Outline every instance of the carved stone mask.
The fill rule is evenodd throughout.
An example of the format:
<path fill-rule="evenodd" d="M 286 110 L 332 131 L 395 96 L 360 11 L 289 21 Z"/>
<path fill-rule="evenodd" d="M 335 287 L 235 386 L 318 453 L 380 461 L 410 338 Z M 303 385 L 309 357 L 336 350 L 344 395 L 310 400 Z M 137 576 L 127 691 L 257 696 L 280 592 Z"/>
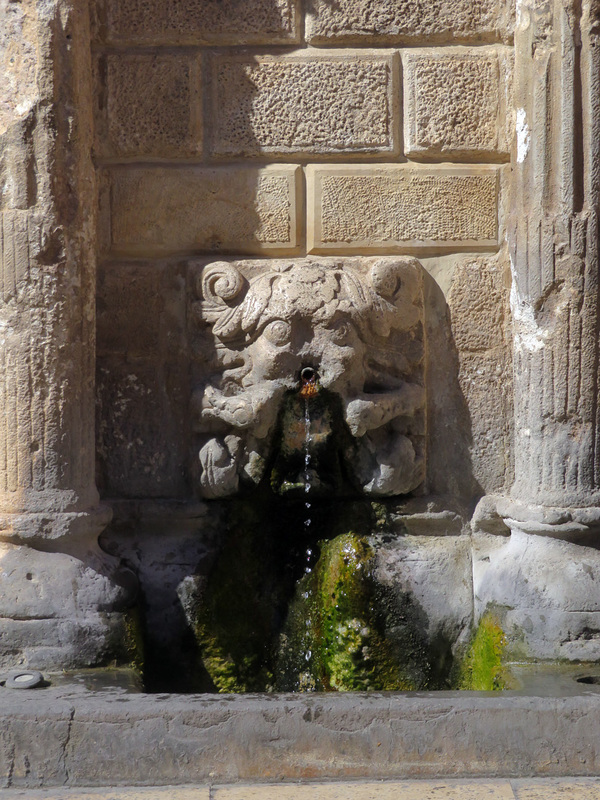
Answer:
<path fill-rule="evenodd" d="M 283 398 L 288 393 L 300 390 L 300 371 L 308 366 L 317 372 L 319 388 L 339 396 L 345 424 L 356 442 L 357 454 L 353 467 L 357 484 L 369 495 L 398 495 L 413 491 L 424 479 L 424 403 L 422 266 L 413 258 L 305 259 L 290 261 L 260 261 L 214 262 L 198 268 L 194 317 L 200 335 L 198 381 L 194 397 L 194 425 L 200 437 L 200 493 L 206 497 L 223 497 L 237 492 L 240 481 L 261 481 Z"/>

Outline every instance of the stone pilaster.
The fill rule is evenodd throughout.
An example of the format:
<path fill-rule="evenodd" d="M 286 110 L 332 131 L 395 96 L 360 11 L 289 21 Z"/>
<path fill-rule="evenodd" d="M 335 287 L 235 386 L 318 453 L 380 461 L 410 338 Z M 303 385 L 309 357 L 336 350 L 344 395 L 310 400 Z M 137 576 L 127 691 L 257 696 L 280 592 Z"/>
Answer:
<path fill-rule="evenodd" d="M 474 514 L 473 579 L 476 618 L 492 607 L 506 633 L 509 657 L 592 661 L 600 659 L 600 606 L 598 587 L 600 560 L 597 544 L 600 519 L 600 429 L 598 417 L 599 347 L 598 225 L 600 120 L 600 4 L 595 0 L 523 0 L 518 6 L 515 48 L 515 102 L 516 134 L 511 207 L 508 231 L 512 273 L 511 305 L 514 337 L 515 480 L 508 497 L 484 498 Z"/>
<path fill-rule="evenodd" d="M 516 146 L 509 237 L 513 283 L 511 296 L 514 330 L 515 408 L 515 481 L 510 494 L 515 506 L 504 514 L 536 524 L 557 526 L 554 533 L 569 535 L 596 523 L 600 515 L 600 427 L 598 417 L 599 366 L 598 361 L 599 309 L 598 266 L 598 222 L 600 126 L 599 59 L 598 44 L 600 5 L 596 0 L 524 0 L 518 4 L 515 63 Z"/>
<path fill-rule="evenodd" d="M 0 2 L 0 100 L 0 366 L 0 566 L 3 581 L 0 596 L 0 664 L 27 663 L 47 668 L 91 664 L 113 656 L 124 625 L 123 611 L 130 596 L 115 568 L 97 546 L 97 537 L 110 518 L 110 512 L 100 506 L 94 480 L 95 262 L 96 188 L 91 153 L 92 128 L 90 42 L 87 4 L 71 0 Z"/>

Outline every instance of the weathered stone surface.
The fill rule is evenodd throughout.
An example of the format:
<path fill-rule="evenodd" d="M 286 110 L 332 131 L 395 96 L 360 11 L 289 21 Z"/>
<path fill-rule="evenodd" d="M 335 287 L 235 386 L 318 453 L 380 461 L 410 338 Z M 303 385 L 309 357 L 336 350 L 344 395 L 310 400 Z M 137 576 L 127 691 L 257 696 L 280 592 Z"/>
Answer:
<path fill-rule="evenodd" d="M 515 39 L 515 92 L 517 143 L 508 234 L 512 272 L 511 307 L 514 323 L 515 405 L 515 479 L 510 495 L 525 504 L 563 508 L 565 518 L 571 509 L 593 508 L 591 531 L 597 528 L 600 515 L 600 444 L 598 347 L 600 323 L 599 308 L 599 218 L 600 186 L 596 170 L 600 150 L 600 118 L 595 84 L 598 59 L 596 27 L 600 17 L 596 3 L 585 3 L 580 17 L 561 6 L 541 6 L 532 13 L 527 3 L 520 14 Z M 552 135 L 548 135 L 549 118 L 557 103 L 564 111 L 552 120 Z M 576 77 L 570 65 L 581 63 L 582 80 Z"/>
<path fill-rule="evenodd" d="M 572 774 L 598 775 L 599 697 L 592 687 L 573 682 L 573 694 L 559 698 L 536 694 L 507 696 L 470 693 L 403 695 L 385 693 L 252 697 L 155 696 L 89 693 L 80 685 L 25 693 L 2 690 L 0 762 L 3 783 L 18 789 L 45 786 L 48 795 L 52 787 L 105 786 L 109 774 L 112 784 L 123 787 L 170 783 L 203 784 L 276 783 L 281 796 L 325 779 L 355 781 L 347 787 L 357 787 L 356 779 L 376 781 L 376 787 L 386 787 L 381 778 L 428 778 L 441 788 L 448 784 L 437 776 L 462 776 L 458 784 L 463 789 L 465 776 L 481 777 L 485 786 L 491 773 L 496 776 L 522 774 L 544 776 Z"/>
<path fill-rule="evenodd" d="M 416 39 L 432 43 L 441 41 L 468 40 L 490 41 L 509 38 L 511 26 L 511 3 L 494 0 L 455 0 L 448 2 L 420 0 L 342 0 L 334 4 L 326 0 L 310 0 L 307 21 L 307 39 L 316 44 L 335 40 L 370 43 L 412 42 Z"/>
<path fill-rule="evenodd" d="M 103 265 L 99 275 L 97 294 L 98 326 L 97 457 L 97 477 L 103 493 L 111 497 L 126 496 L 178 496 L 186 492 L 185 467 L 187 459 L 186 424 L 189 389 L 189 361 L 185 331 L 186 286 L 184 269 L 170 264 L 108 262 Z"/>
<path fill-rule="evenodd" d="M 202 150 L 202 136 L 200 114 L 198 108 L 201 85 L 199 64 L 196 59 L 187 56 L 128 53 L 113 53 L 100 58 L 97 63 L 98 89 L 97 97 L 103 101 L 96 114 L 96 152 L 105 156 L 147 156 L 164 157 L 198 155 Z"/>
<path fill-rule="evenodd" d="M 109 178 L 111 185 L 110 227 L 113 251 L 119 254 L 138 256 L 185 252 L 294 252 L 299 246 L 300 229 L 299 168 L 294 166 L 280 166 L 253 169 L 242 167 L 213 168 L 189 167 L 177 169 L 150 167 L 131 169 L 111 169 Z"/>
<path fill-rule="evenodd" d="M 0 64 L 3 70 L 0 133 L 0 330 L 0 410 L 3 431 L 0 437 L 0 528 L 2 539 L 39 548 L 2 546 L 4 615 L 0 640 L 0 662 L 38 662 L 53 666 L 80 665 L 119 655 L 119 640 L 125 628 L 123 609 L 135 593 L 131 585 L 121 592 L 117 564 L 99 553 L 96 538 L 109 517 L 99 506 L 94 479 L 94 394 L 96 181 L 91 156 L 93 121 L 89 18 L 87 5 L 64 0 L 47 3 L 0 3 Z M 44 552 L 45 564 L 41 566 L 40 550 Z"/>
<path fill-rule="evenodd" d="M 114 500 L 115 517 L 101 537 L 102 547 L 112 555 L 124 560 L 135 572 L 140 584 L 140 597 L 144 610 L 144 665 L 147 690 L 156 691 L 160 689 L 198 691 L 206 688 L 197 667 L 196 656 L 189 640 L 190 630 L 182 609 L 183 588 L 191 581 L 197 583 L 206 575 L 213 560 L 219 531 L 222 531 L 222 511 L 207 504 L 171 500 L 146 501 Z"/>
<path fill-rule="evenodd" d="M 253 156 L 262 154 L 309 153 L 316 154 L 393 152 L 398 138 L 394 130 L 398 91 L 395 78 L 398 69 L 392 56 L 363 53 L 347 55 L 315 54 L 281 57 L 219 57 L 213 62 L 212 117 L 214 121 L 212 152 L 218 157 Z"/>
<path fill-rule="evenodd" d="M 513 530 L 509 537 L 474 534 L 473 573 L 476 618 L 488 608 L 492 608 L 508 638 L 508 653 L 515 659 L 529 658 L 595 661 L 600 658 L 600 603 L 598 597 L 596 576 L 600 569 L 600 555 L 596 549 L 520 531 L 514 523 L 509 522 Z"/>
<path fill-rule="evenodd" d="M 497 212 L 498 179 L 496 171 L 490 168 L 443 167 L 426 169 L 403 166 L 307 166 L 308 199 L 308 252 L 385 250 L 394 252 L 403 247 L 442 248 L 497 244 L 498 229 Z"/>
<path fill-rule="evenodd" d="M 194 45 L 203 44 L 289 44 L 299 41 L 299 15 L 296 0 L 251 0 L 241 3 L 236 0 L 203 0 L 201 4 L 191 0 L 175 3 L 166 3 L 161 0 L 105 0 L 99 4 L 97 14 L 96 35 L 111 42 L 128 42 L 147 45 L 154 44 Z"/>
<path fill-rule="evenodd" d="M 458 52 L 447 49 L 436 51 L 406 51 L 403 61 L 405 110 L 404 123 L 405 153 L 414 157 L 484 157 L 507 151 L 507 143 L 504 137 L 505 127 L 500 123 L 507 111 L 501 103 L 505 96 L 500 87 L 500 73 L 498 57 L 495 52 L 483 51 Z"/>
<path fill-rule="evenodd" d="M 533 780 L 524 779 L 512 781 L 516 800 L 553 800 L 567 797 L 571 800 L 597 800 L 600 796 L 600 779 L 591 779 L 563 778 L 565 779 Z"/>
<path fill-rule="evenodd" d="M 188 392 L 181 364 L 133 357 L 129 360 L 107 356 L 99 360 L 97 379 L 98 415 L 97 447 L 99 464 L 98 481 L 103 495 L 110 497 L 144 497 L 179 496 L 186 493 L 186 473 L 187 453 L 185 411 Z"/>
<path fill-rule="evenodd" d="M 472 622 L 471 600 L 472 596 L 470 536 L 405 535 L 399 536 L 392 542 L 383 542 L 377 553 L 377 579 L 397 591 L 409 592 L 415 603 L 416 612 L 424 617 L 419 621 L 426 633 L 429 644 L 435 648 L 440 659 L 451 659 L 451 651 L 456 645 L 464 644 L 469 635 Z M 443 665 L 439 663 L 433 666 L 443 671 Z M 427 529 L 426 520 L 423 520 L 423 532 Z"/>
<path fill-rule="evenodd" d="M 14 710 L 14 728 L 3 726 L 0 735 L 0 783 L 1 787 L 31 785 L 37 787 L 44 785 L 63 785 L 69 776 L 65 765 L 65 750 L 69 737 L 72 708 L 66 703 L 59 701 L 51 711 L 46 707 L 43 720 L 36 716 L 30 716 L 17 706 Z"/>
<path fill-rule="evenodd" d="M 3 590 L 0 599 L 0 617 L 24 620 L 69 618 L 76 619 L 79 614 L 93 613 L 100 607 L 114 607 L 123 602 L 123 591 L 107 578 L 72 556 L 64 553 L 42 553 L 29 547 L 4 544 L 0 546 L 0 566 Z"/>
<path fill-rule="evenodd" d="M 196 430 L 203 435 L 200 444 L 200 489 L 207 498 L 235 494 L 240 478 L 260 482 L 284 396 L 292 390 L 301 391 L 300 371 L 308 366 L 316 372 L 315 405 L 322 389 L 341 399 L 345 421 L 358 446 L 353 470 L 364 491 L 375 495 L 395 495 L 410 492 L 424 479 L 424 424 L 422 268 L 416 259 L 400 258 L 335 261 L 308 259 L 292 262 L 216 262 L 206 265 L 197 276 L 199 303 L 194 307 L 199 324 L 209 328 L 204 358 L 210 362 L 207 375 L 197 388 L 195 402 Z M 234 362 L 246 365 L 238 371 L 229 369 Z M 304 442 L 305 432 L 302 418 L 300 449 Z M 315 484 L 326 476 L 315 474 L 311 483 Z M 314 437 L 326 434 L 316 426 Z"/>
<path fill-rule="evenodd" d="M 512 361 L 510 353 L 510 312 L 508 302 L 508 266 L 504 258 L 476 258 L 459 262 L 455 270 L 448 300 L 452 321 L 452 331 L 458 352 L 459 366 L 458 379 L 469 409 L 471 434 L 470 451 L 474 478 L 486 493 L 509 488 L 512 481 L 511 456 L 512 406 Z"/>
<path fill-rule="evenodd" d="M 494 779 L 464 779 L 372 782 L 366 781 L 288 784 L 259 784 L 207 787 L 198 785 L 179 788 L 175 786 L 157 787 L 37 790 L 28 789 L 27 800 L 211 800 L 311 800 L 317 795 L 322 800 L 565 800 L 600 800 L 600 780 L 592 778 L 557 778 L 516 780 Z M 4 790 L 1 800 L 22 800 L 22 790 Z"/>
<path fill-rule="evenodd" d="M 108 263 L 99 272 L 97 286 L 97 352 L 99 356 L 119 354 L 137 357 L 150 357 L 159 352 L 165 335 L 165 321 L 164 270 L 155 264 L 134 264 Z M 180 326 L 176 317 L 168 321 L 174 324 L 174 336 Z"/>

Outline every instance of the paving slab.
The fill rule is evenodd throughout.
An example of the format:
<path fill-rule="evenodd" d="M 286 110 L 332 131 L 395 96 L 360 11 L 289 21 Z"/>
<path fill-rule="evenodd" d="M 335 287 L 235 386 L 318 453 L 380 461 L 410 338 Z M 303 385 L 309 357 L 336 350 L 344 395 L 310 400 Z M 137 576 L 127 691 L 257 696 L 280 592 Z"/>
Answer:
<path fill-rule="evenodd" d="M 0 800 L 210 800 L 210 788 L 206 786 L 200 787 L 172 787 L 101 788 L 91 789 L 54 789 L 32 790 L 0 790 Z"/>
<path fill-rule="evenodd" d="M 511 782 L 516 800 L 600 800 L 600 778 L 585 778 L 575 779 L 563 778 L 561 779 L 531 780 L 515 780 Z"/>
<path fill-rule="evenodd" d="M 352 783 L 344 783 L 288 785 L 214 787 L 210 800 L 455 800 L 515 800 L 509 781 L 450 781 L 440 780 L 431 782 L 427 781 Z"/>
<path fill-rule="evenodd" d="M 441 779 L 429 781 L 392 781 L 308 783 L 284 784 L 265 784 L 212 786 L 113 787 L 49 789 L 16 789 L 0 790 L 0 800 L 104 800 L 600 800 L 600 778 L 571 778 L 503 780 L 451 780 Z"/>

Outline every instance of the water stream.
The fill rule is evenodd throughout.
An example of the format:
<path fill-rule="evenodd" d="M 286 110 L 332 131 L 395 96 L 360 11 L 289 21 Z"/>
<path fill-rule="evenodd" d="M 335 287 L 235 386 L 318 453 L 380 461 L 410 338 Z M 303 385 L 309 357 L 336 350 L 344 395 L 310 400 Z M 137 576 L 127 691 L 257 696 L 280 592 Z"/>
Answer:
<path fill-rule="evenodd" d="M 311 485 L 311 476 L 310 472 L 311 456 L 310 448 L 311 442 L 311 425 L 309 403 L 309 398 L 304 397 L 304 421 L 305 425 L 304 456 L 305 507 L 304 528 L 305 534 L 309 534 L 312 522 L 310 497 Z M 309 611 L 306 618 L 306 628 L 304 638 L 304 659 L 307 665 L 307 672 L 299 676 L 301 684 L 305 690 L 311 690 L 311 683 L 310 664 L 312 656 L 312 616 Z M 313 565 L 312 561 L 313 551 L 310 546 L 306 548 L 305 574 L 310 575 Z M 307 602 L 307 609 L 311 607 L 310 603 L 312 592 L 311 586 L 309 582 L 303 596 Z"/>

